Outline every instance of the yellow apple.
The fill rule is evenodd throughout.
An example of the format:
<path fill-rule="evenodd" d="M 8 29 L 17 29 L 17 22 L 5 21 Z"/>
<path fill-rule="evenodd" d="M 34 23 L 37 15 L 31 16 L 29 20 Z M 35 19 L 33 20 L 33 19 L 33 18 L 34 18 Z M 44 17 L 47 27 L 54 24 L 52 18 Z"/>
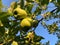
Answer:
<path fill-rule="evenodd" d="M 21 21 L 20 25 L 22 26 L 20 27 L 31 27 L 32 25 L 32 19 L 28 17 L 26 18 L 25 18 Z"/>
<path fill-rule="evenodd" d="M 18 45 L 18 44 L 15 40 L 14 42 L 13 40 L 12 45 Z"/>
<path fill-rule="evenodd" d="M 21 19 L 28 17 L 27 16 L 27 12 L 19 7 L 15 8 L 17 9 L 14 9 L 13 13 L 14 11 L 14 15 L 16 15 Z"/>

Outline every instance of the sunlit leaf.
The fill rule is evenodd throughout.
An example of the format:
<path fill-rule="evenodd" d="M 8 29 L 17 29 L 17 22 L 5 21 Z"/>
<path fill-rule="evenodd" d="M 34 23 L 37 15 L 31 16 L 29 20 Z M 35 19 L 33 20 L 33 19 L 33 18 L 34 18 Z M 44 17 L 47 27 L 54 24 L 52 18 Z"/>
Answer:
<path fill-rule="evenodd" d="M 28 13 L 31 13 L 32 9 L 34 5 L 31 3 L 27 3 L 26 6 L 25 6 Z"/>
<path fill-rule="evenodd" d="M 60 0 L 57 0 L 58 5 L 60 5 Z"/>

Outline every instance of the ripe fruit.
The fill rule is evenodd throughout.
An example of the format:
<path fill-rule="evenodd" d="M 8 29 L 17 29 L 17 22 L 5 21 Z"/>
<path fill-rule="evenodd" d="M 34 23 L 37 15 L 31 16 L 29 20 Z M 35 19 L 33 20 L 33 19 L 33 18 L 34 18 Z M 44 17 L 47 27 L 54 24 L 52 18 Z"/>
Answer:
<path fill-rule="evenodd" d="M 26 18 L 25 18 L 21 21 L 20 26 L 23 28 L 28 28 L 29 29 L 32 25 L 32 19 L 28 17 Z"/>
<path fill-rule="evenodd" d="M 18 45 L 18 44 L 15 40 L 14 42 L 13 40 L 12 45 Z"/>
<path fill-rule="evenodd" d="M 14 8 L 14 15 L 16 15 L 21 19 L 28 17 L 27 16 L 27 12 L 19 7 L 18 6 L 15 10 Z"/>

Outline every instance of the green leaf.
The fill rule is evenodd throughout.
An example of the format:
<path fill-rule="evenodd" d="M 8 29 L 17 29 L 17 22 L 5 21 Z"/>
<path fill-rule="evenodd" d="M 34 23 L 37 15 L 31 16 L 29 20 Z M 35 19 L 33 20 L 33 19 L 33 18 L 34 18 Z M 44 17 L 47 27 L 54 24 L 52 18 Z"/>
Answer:
<path fill-rule="evenodd" d="M 8 12 L 1 12 L 0 15 L 0 19 L 5 18 L 3 17 L 8 16 L 7 13 Z"/>
<path fill-rule="evenodd" d="M 24 0 L 21 0 L 20 4 L 22 9 L 24 9 Z"/>
<path fill-rule="evenodd" d="M 34 2 L 36 0 L 25 0 L 28 2 Z"/>
<path fill-rule="evenodd" d="M 60 5 L 60 0 L 57 0 L 58 5 Z"/>
<path fill-rule="evenodd" d="M 3 12 L 1 13 L 0 14 L 0 19 L 3 25 L 7 27 L 9 26 L 9 22 L 8 17 L 11 16 L 6 13 L 8 12 Z"/>
<path fill-rule="evenodd" d="M 10 5 L 11 8 L 14 9 L 17 7 L 17 2 L 12 2 Z"/>
<path fill-rule="evenodd" d="M 57 24 L 55 23 L 47 26 L 50 33 L 51 33 L 55 32 L 58 28 Z"/>
<path fill-rule="evenodd" d="M 39 5 L 37 8 L 36 6 L 36 9 L 34 13 L 35 14 L 39 15 L 41 13 L 41 9 Z"/>
<path fill-rule="evenodd" d="M 36 0 L 37 3 L 41 1 L 40 0 Z"/>
<path fill-rule="evenodd" d="M 3 43 L 3 38 L 0 38 L 0 44 Z"/>
<path fill-rule="evenodd" d="M 4 17 L 5 18 L 1 19 L 3 26 L 8 27 L 9 27 L 9 20 L 8 19 Z"/>
<path fill-rule="evenodd" d="M 0 27 L 0 37 L 4 35 L 5 31 L 5 28 L 4 27 Z"/>
<path fill-rule="evenodd" d="M 2 12 L 3 5 L 2 4 L 2 0 L 0 0 L 0 12 Z"/>
<path fill-rule="evenodd" d="M 30 4 L 28 3 L 25 7 L 26 11 L 29 13 L 31 13 L 31 11 L 34 5 L 31 3 Z"/>
<path fill-rule="evenodd" d="M 35 36 L 34 38 L 34 42 L 38 42 L 42 40 L 40 39 L 45 39 L 43 37 L 39 36 Z"/>
<path fill-rule="evenodd" d="M 41 5 L 48 4 L 49 2 L 49 0 L 41 0 Z"/>

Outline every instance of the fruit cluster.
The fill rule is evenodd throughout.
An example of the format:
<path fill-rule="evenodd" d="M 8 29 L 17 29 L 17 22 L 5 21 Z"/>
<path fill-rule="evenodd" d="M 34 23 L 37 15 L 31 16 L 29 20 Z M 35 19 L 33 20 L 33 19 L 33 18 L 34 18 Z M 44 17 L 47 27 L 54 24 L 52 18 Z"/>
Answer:
<path fill-rule="evenodd" d="M 36 27 L 38 23 L 38 20 L 33 19 L 31 16 L 27 16 L 29 15 L 26 10 L 22 9 L 20 6 L 20 5 L 15 6 L 16 4 L 16 2 L 12 2 L 10 8 L 9 7 L 7 12 L 11 15 L 13 15 L 13 16 L 21 21 L 20 23 L 21 29 L 24 29 L 28 30 L 32 27 Z"/>

